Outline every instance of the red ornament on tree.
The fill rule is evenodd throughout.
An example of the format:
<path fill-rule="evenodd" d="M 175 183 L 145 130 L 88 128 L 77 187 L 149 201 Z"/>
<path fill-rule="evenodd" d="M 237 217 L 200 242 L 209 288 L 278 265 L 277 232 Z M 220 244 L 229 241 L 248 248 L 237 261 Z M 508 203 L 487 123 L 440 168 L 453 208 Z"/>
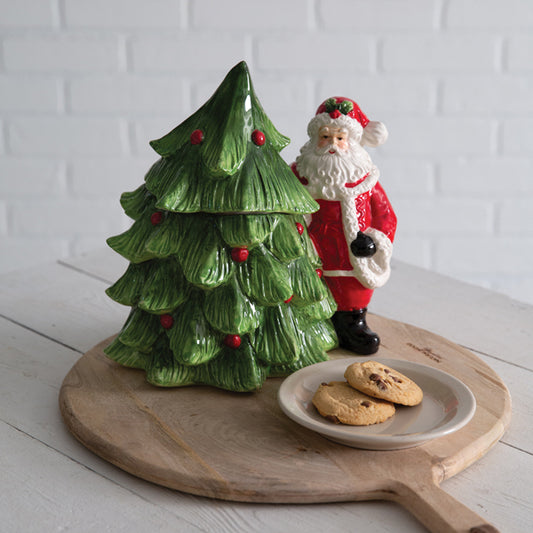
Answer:
<path fill-rule="evenodd" d="M 323 274 L 323 270 L 318 268 L 317 267 L 316 271 L 319 278 L 322 278 Z"/>
<path fill-rule="evenodd" d="M 160 316 L 160 322 L 161 324 L 164 329 L 170 329 L 172 326 L 174 321 L 173 317 L 169 314 L 164 314 Z"/>
<path fill-rule="evenodd" d="M 300 223 L 296 223 L 296 227 L 299 234 L 302 235 L 304 231 L 304 226 Z"/>
<path fill-rule="evenodd" d="M 231 256 L 234 262 L 241 263 L 245 261 L 246 261 L 249 255 L 249 252 L 247 248 L 240 248 L 236 247 L 238 248 L 233 248 L 231 251 Z"/>
<path fill-rule="evenodd" d="M 235 349 L 239 348 L 241 344 L 241 336 L 237 335 L 228 334 L 224 339 L 224 344 L 230 348 Z"/>
<path fill-rule="evenodd" d="M 192 132 L 190 139 L 191 144 L 196 145 L 202 143 L 202 142 L 204 138 L 204 134 L 202 130 L 198 129 L 197 129 Z"/>
<path fill-rule="evenodd" d="M 290 295 L 292 296 L 283 302 L 287 304 L 293 299 L 294 295 Z"/>
<path fill-rule="evenodd" d="M 265 137 L 264 133 L 259 130 L 254 130 L 252 133 L 252 140 L 256 145 L 261 146 L 265 144 Z"/>
<path fill-rule="evenodd" d="M 160 212 L 154 212 L 151 216 L 150 220 L 151 220 L 152 225 L 157 225 L 161 223 L 163 218 L 163 214 Z"/>

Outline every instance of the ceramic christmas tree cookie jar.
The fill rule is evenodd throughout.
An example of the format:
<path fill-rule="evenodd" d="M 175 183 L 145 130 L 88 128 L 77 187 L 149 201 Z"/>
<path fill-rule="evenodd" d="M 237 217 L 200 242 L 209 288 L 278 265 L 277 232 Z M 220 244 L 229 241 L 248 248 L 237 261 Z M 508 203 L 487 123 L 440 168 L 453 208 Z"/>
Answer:
<path fill-rule="evenodd" d="M 204 384 L 233 391 L 251 391 L 259 388 L 268 376 L 283 376 L 310 364 L 326 360 L 326 352 L 338 344 L 330 318 L 337 307 L 322 275 L 323 267 L 307 233 L 304 216 L 314 213 L 319 207 L 278 153 L 290 142 L 277 131 L 263 110 L 255 94 L 246 64 L 242 61 L 231 70 L 211 98 L 197 111 L 164 137 L 150 143 L 160 158 L 146 174 L 144 183 L 138 189 L 122 194 L 121 205 L 134 222 L 126 232 L 108 239 L 108 245 L 130 262 L 127 272 L 106 291 L 113 300 L 132 308 L 121 331 L 105 350 L 108 357 L 123 365 L 144 370 L 148 381 L 156 386 L 171 387 Z"/>
<path fill-rule="evenodd" d="M 383 286 L 389 278 L 392 246 L 398 221 L 379 179 L 380 175 L 364 146 L 374 147 L 384 143 L 389 135 L 381 122 L 370 121 L 354 100 L 342 97 L 331 97 L 322 103 L 308 125 L 309 140 L 303 147 L 292 168 L 297 177 L 320 206 L 318 211 L 307 217 L 309 235 L 323 263 L 323 275 L 339 307 L 332 318 L 341 347 L 362 355 L 373 354 L 379 349 L 380 337 L 369 328 L 366 322 L 366 314 L 374 289 Z"/>

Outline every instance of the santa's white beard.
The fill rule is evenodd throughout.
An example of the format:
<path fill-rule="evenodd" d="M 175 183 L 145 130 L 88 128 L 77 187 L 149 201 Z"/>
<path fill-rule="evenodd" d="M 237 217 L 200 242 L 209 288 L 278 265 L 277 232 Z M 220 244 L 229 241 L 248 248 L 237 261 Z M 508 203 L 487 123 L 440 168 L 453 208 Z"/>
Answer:
<path fill-rule="evenodd" d="M 353 183 L 358 181 L 371 171 L 374 166 L 367 151 L 358 144 L 352 142 L 346 150 L 339 150 L 331 146 L 316 148 L 316 140 L 312 139 L 301 148 L 300 155 L 296 158 L 297 168 L 300 175 L 305 177 L 309 182 L 308 189 L 314 198 L 322 198 L 328 200 L 342 199 L 341 197 L 352 197 L 357 195 L 356 189 L 345 187 L 345 183 Z M 331 154 L 329 150 L 335 150 L 335 153 Z"/>

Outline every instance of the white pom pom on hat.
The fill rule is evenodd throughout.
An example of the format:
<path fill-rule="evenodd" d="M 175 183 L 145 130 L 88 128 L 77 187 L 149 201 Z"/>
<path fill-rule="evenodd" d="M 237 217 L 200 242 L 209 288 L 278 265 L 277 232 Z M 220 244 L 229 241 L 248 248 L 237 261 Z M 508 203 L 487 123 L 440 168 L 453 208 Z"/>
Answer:
<path fill-rule="evenodd" d="M 376 147 L 385 143 L 388 137 L 388 130 L 382 122 L 374 121 L 369 121 L 367 125 L 364 129 L 362 139 L 362 144 L 372 147 Z"/>
<path fill-rule="evenodd" d="M 388 139 L 388 131 L 383 123 L 375 121 L 370 121 L 362 111 L 357 103 L 349 98 L 341 97 L 332 97 L 325 100 L 318 108 L 314 117 L 310 122 L 308 128 L 309 137 L 312 137 L 317 134 L 320 127 L 330 124 L 334 124 L 347 129 L 363 145 L 374 147 L 381 145 Z"/>

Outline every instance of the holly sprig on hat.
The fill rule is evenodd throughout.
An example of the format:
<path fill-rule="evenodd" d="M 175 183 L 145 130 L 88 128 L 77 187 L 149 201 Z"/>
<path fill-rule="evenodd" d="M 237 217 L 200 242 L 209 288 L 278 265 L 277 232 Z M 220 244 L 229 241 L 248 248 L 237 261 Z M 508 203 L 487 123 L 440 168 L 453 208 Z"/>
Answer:
<path fill-rule="evenodd" d="M 332 113 L 338 111 L 344 115 L 346 115 L 351 112 L 355 108 L 352 102 L 348 100 L 344 100 L 338 103 L 335 98 L 329 98 L 325 103 L 325 108 L 327 113 Z"/>

